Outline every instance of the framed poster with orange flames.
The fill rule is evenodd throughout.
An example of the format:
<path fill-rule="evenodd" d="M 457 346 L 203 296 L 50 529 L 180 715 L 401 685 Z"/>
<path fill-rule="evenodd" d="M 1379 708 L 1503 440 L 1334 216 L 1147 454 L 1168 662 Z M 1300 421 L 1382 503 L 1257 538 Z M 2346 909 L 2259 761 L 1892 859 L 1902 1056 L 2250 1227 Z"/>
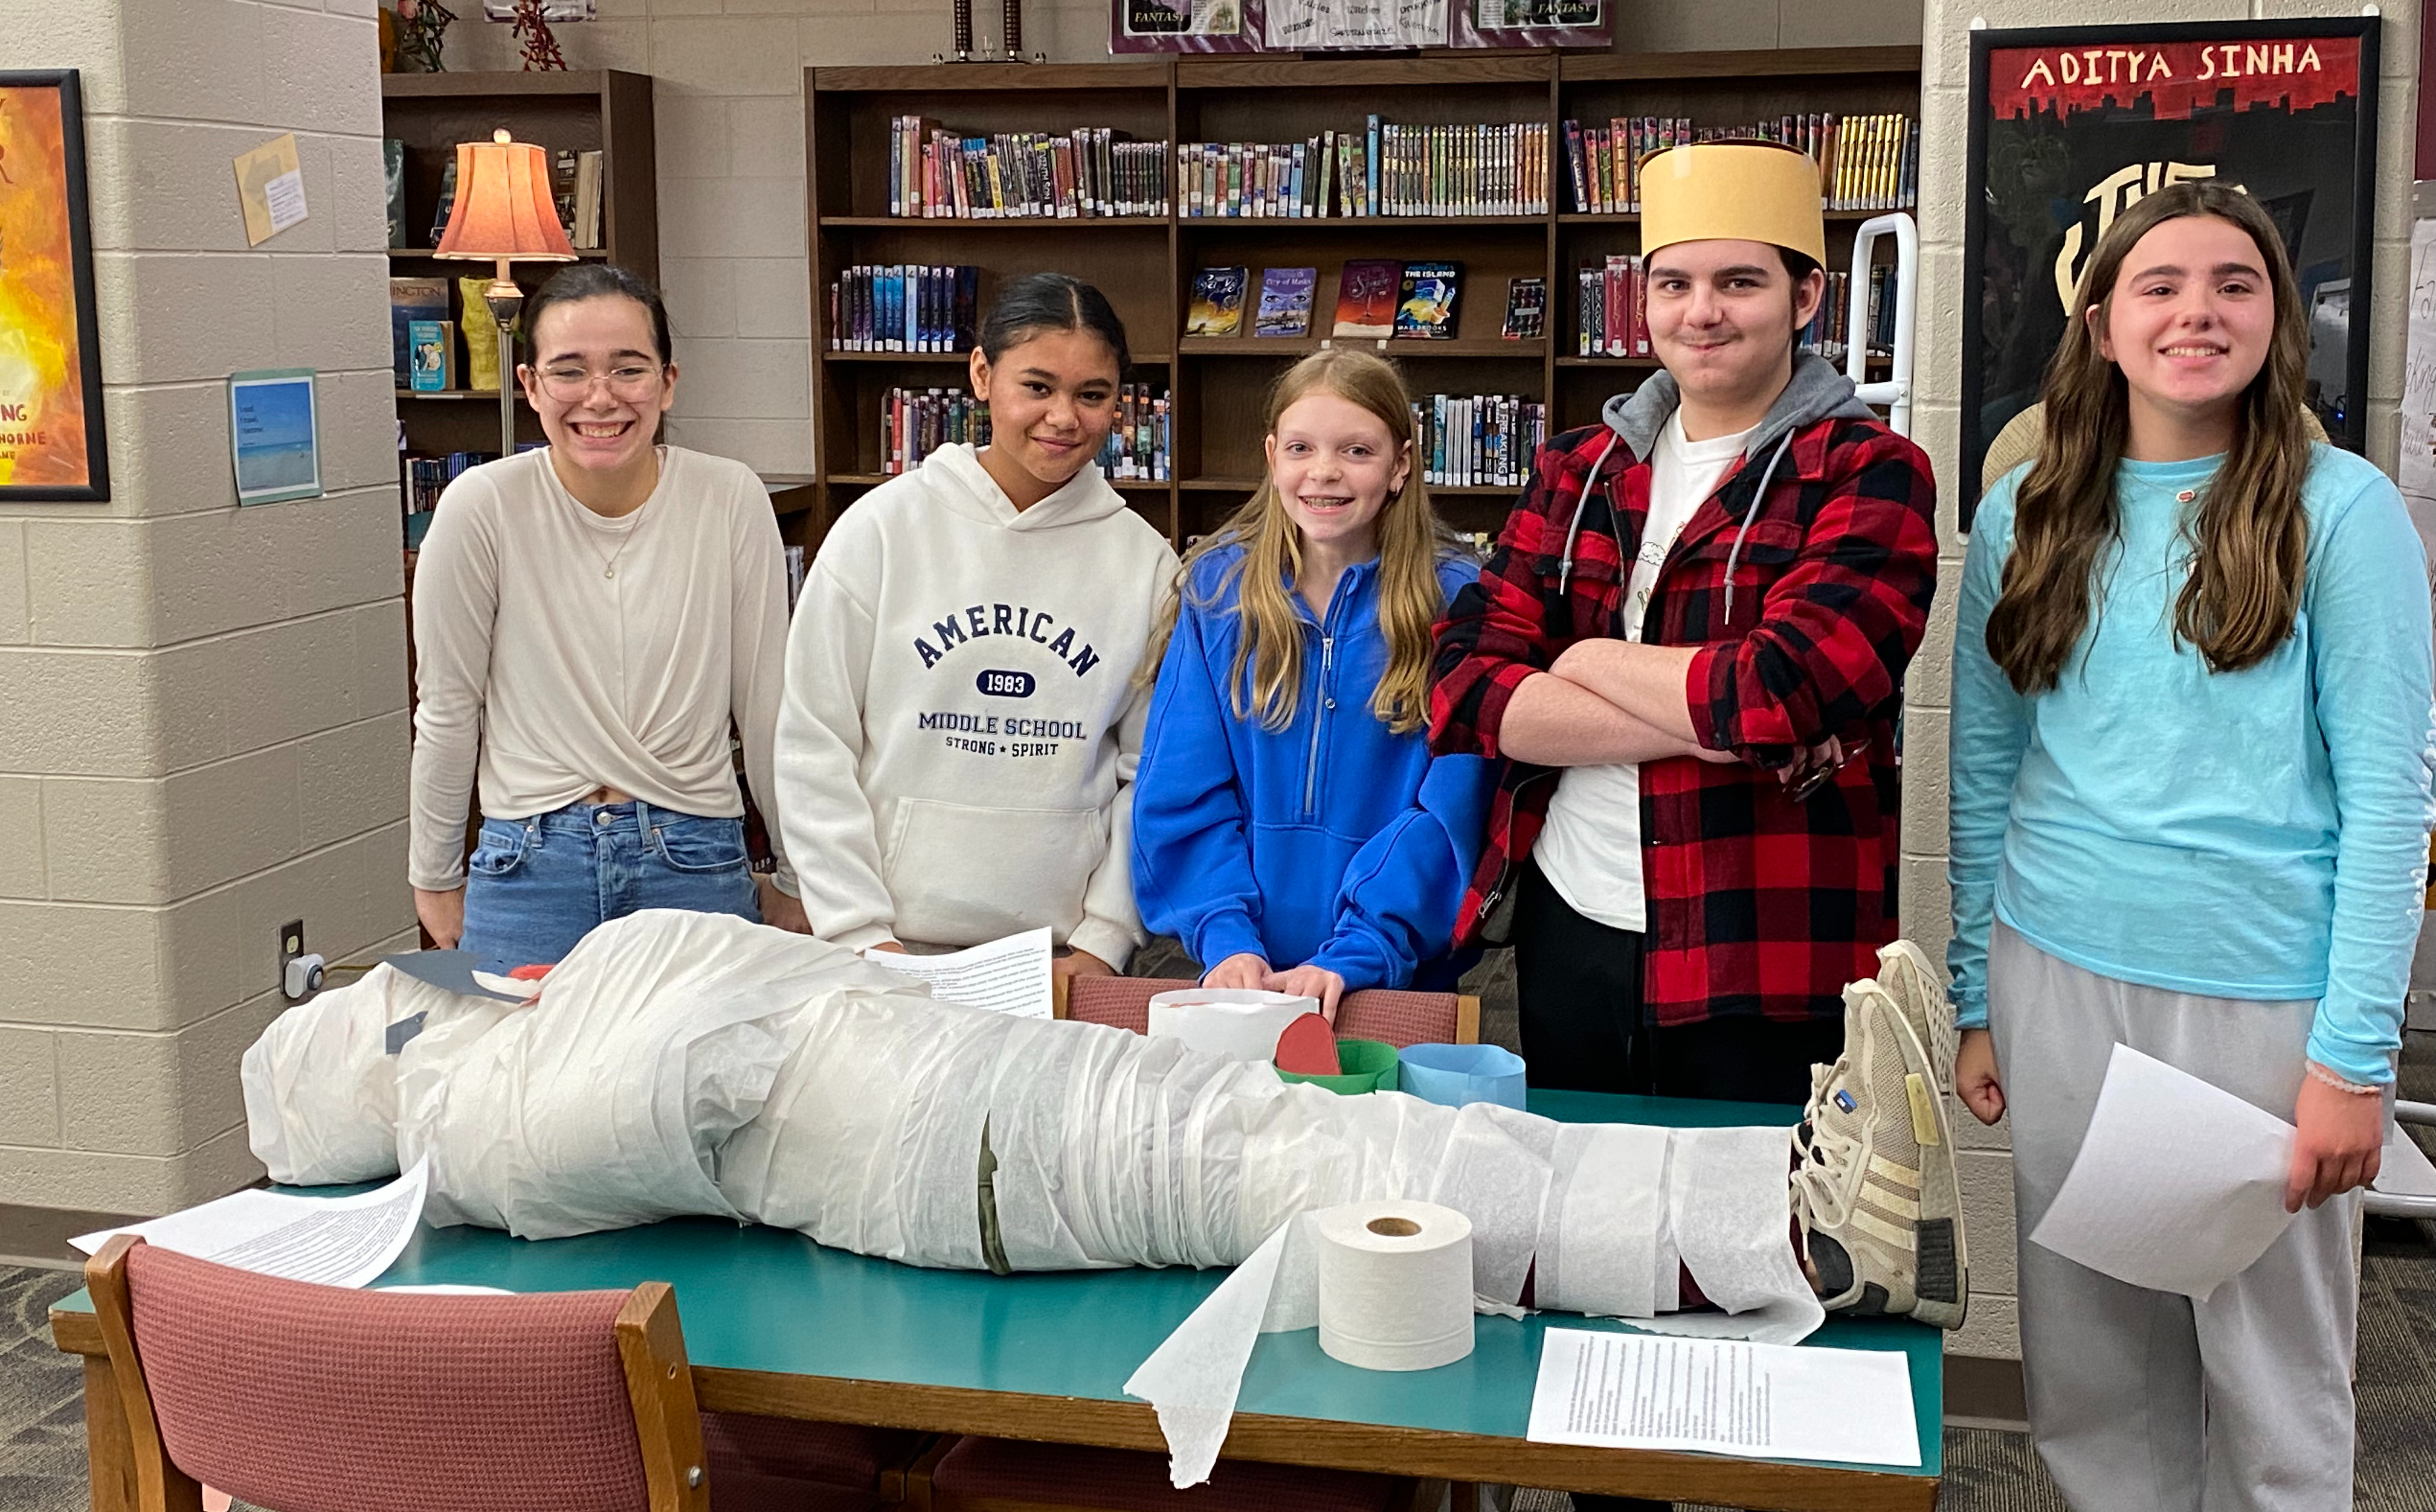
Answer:
<path fill-rule="evenodd" d="M 110 498 L 88 213 L 80 92 L 77 70 L 0 71 L 0 500 L 105 500 Z"/>
<path fill-rule="evenodd" d="M 2379 20 L 2371 15 L 2306 20 L 2183 23 L 1973 32 L 1964 266 L 1961 459 L 1967 529 L 1986 452 L 2012 418 L 2036 401 L 2044 371 L 2061 339 L 2086 260 L 2115 217 L 2146 195 L 2182 180 L 2215 179 L 2253 196 L 2282 232 L 2309 323 L 2308 402 L 2332 441 L 2356 451 L 2365 448 Z"/>

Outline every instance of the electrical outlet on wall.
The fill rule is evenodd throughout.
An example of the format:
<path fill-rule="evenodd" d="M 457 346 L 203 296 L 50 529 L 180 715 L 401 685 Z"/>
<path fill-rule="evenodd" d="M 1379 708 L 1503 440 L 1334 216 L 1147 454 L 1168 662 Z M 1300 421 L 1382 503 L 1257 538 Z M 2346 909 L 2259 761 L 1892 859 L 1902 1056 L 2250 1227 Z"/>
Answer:
<path fill-rule="evenodd" d="M 324 965 L 322 956 L 304 951 L 304 922 L 300 919 L 284 924 L 279 931 L 280 982 L 282 993 L 291 1001 L 301 1001 L 318 992 L 323 983 Z"/>

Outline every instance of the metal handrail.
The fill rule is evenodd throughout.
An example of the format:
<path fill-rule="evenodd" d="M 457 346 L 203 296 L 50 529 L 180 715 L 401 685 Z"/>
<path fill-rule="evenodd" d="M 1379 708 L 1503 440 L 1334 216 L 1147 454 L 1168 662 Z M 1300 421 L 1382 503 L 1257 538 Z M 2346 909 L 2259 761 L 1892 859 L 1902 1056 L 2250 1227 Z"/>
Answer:
<path fill-rule="evenodd" d="M 1919 232 L 1911 215 L 1896 211 L 1863 221 L 1856 230 L 1848 294 L 1846 370 L 1863 403 L 1888 408 L 1888 426 L 1900 435 L 1910 436 L 1920 265 Z M 1896 243 L 1895 322 L 1890 376 L 1883 382 L 1867 382 L 1866 378 L 1869 284 L 1876 240 L 1890 234 Z"/>

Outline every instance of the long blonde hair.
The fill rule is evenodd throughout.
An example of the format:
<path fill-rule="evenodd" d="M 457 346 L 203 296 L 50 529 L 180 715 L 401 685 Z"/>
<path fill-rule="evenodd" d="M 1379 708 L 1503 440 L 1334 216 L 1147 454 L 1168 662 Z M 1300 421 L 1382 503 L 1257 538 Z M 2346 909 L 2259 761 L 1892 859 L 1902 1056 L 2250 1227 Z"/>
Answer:
<path fill-rule="evenodd" d="M 1298 704 L 1305 635 L 1290 596 L 1303 567 L 1300 535 L 1269 477 L 1264 478 L 1247 503 L 1186 555 L 1153 633 L 1140 678 L 1155 680 L 1198 562 L 1212 551 L 1241 546 L 1242 556 L 1214 588 L 1213 599 L 1235 583 L 1243 628 L 1229 673 L 1233 713 L 1276 732 L 1293 723 Z M 1402 488 L 1385 502 L 1376 522 L 1379 546 L 1380 621 L 1388 648 L 1388 660 L 1370 700 L 1370 710 L 1393 734 L 1409 734 L 1424 725 L 1432 627 L 1445 605 L 1437 567 L 1458 546 L 1430 502 L 1417 448 L 1411 449 Z M 1417 440 L 1411 398 L 1400 373 L 1388 360 L 1357 351 L 1329 350 L 1305 357 L 1283 374 L 1271 392 L 1265 414 L 1265 432 L 1274 437 L 1282 412 L 1307 395 L 1325 391 L 1354 405 L 1384 423 L 1393 441 L 1406 446 Z M 1194 608 L 1209 606 L 1197 594 Z"/>
<path fill-rule="evenodd" d="M 2114 479 L 2129 436 L 2127 385 L 2120 368 L 2101 355 L 2087 310 L 2103 325 L 2121 266 L 2142 236 L 2166 220 L 2196 215 L 2220 217 L 2250 235 L 2261 255 L 2273 301 L 2273 324 L 2265 365 L 2239 397 L 2232 452 L 2208 485 L 2188 534 L 2195 548 L 2191 570 L 2175 601 L 2174 637 L 2198 647 L 2211 671 L 2239 670 L 2269 656 L 2293 629 L 2305 573 L 2306 523 L 2300 492 L 2311 459 L 2306 403 L 2308 325 L 2279 232 L 2249 194 L 2212 180 L 2170 185 L 2141 199 L 2114 220 L 2090 259 L 2062 341 L 2044 379 L 2044 428 L 2036 461 L 2018 491 L 2013 546 L 1986 633 L 1989 653 L 2020 694 L 2053 688 L 2090 619 L 2097 575 L 2120 529 Z"/>

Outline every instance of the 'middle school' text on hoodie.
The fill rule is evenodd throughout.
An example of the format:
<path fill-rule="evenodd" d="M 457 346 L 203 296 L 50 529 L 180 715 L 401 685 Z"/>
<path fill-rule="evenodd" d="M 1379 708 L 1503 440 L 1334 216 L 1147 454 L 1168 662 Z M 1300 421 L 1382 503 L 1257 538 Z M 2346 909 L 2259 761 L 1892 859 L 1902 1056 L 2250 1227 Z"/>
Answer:
<path fill-rule="evenodd" d="M 1133 513 L 1092 467 L 1032 508 L 1018 512 L 966 444 L 934 451 L 917 469 L 876 489 L 839 517 L 815 556 L 790 634 L 775 759 L 778 821 L 815 934 L 858 948 L 892 939 L 961 947 L 1045 924 L 1057 941 L 1122 967 L 1141 937 L 1128 874 L 1130 793 L 1148 701 L 1132 683 L 1175 559 L 1158 531 Z"/>
<path fill-rule="evenodd" d="M 1134 887 L 1149 929 L 1177 935 L 1205 969 L 1241 952 L 1256 952 L 1278 970 L 1308 963 L 1339 973 L 1349 989 L 1410 986 L 1418 970 L 1450 954 L 1458 906 L 1479 851 L 1498 763 L 1472 756 L 1431 756 L 1422 729 L 1395 736 L 1369 707 L 1389 652 L 1380 622 L 1378 563 L 1356 564 L 1339 578 L 1324 617 L 1315 620 L 1298 595 L 1292 599 L 1305 640 L 1296 717 L 1279 732 L 1235 714 L 1229 681 L 1244 624 L 1238 608 L 1242 548 L 1219 547 L 1197 562 L 1157 683 L 1134 804 Z M 1477 576 L 1476 564 L 1449 559 L 1438 569 L 1446 600 Z"/>

